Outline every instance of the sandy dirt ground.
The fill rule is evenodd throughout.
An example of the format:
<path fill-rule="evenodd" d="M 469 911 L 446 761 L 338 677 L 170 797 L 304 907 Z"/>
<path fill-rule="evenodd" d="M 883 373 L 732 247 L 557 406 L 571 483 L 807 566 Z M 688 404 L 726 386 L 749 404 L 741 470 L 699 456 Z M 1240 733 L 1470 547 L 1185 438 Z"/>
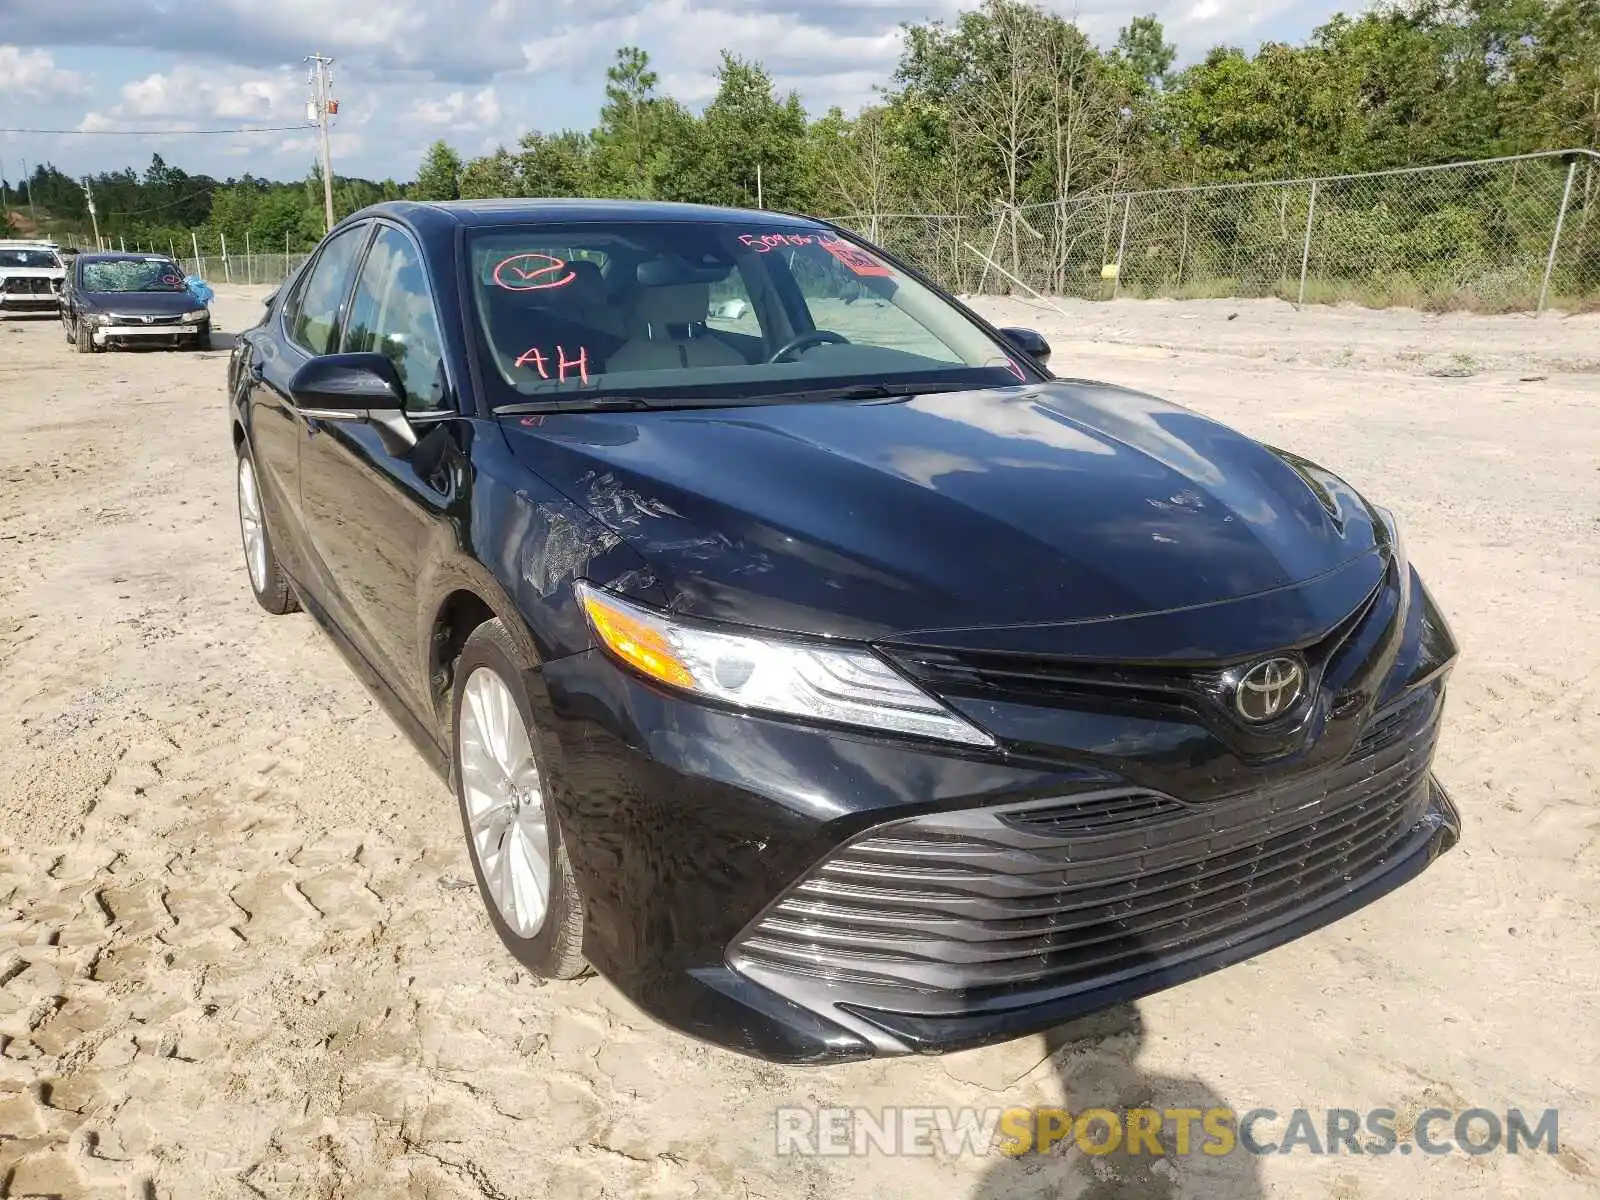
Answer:
<path fill-rule="evenodd" d="M 1404 890 L 1329 929 L 1253 961 L 1047 1037 L 937 1060 L 896 1060 L 819 1071 L 775 1068 L 705 1047 L 654 1026 L 599 979 L 540 986 L 518 971 L 496 941 L 471 885 L 453 802 L 304 615 L 272 620 L 251 601 L 239 546 L 223 385 L 228 335 L 255 317 L 258 295 L 223 288 L 214 351 L 75 355 L 53 322 L 0 323 L 0 1196 L 468 1198 L 939 1198 L 1576 1197 L 1600 1193 L 1600 356 L 1600 319 L 1439 317 L 1251 302 L 1064 304 L 985 301 L 999 322 L 1038 326 L 1056 343 L 1055 369 L 1154 390 L 1327 464 L 1399 514 L 1412 556 L 1436 591 L 1465 649 L 1449 700 L 1438 772 L 1465 814 L 1465 843 Z M 1397 1109 L 1401 1134 L 1424 1108 L 1560 1109 L 1560 1154 L 1090 1157 L 1073 1148 L 1019 1160 L 982 1155 L 778 1157 L 773 1112 L 781 1105 L 1058 1105 Z"/>

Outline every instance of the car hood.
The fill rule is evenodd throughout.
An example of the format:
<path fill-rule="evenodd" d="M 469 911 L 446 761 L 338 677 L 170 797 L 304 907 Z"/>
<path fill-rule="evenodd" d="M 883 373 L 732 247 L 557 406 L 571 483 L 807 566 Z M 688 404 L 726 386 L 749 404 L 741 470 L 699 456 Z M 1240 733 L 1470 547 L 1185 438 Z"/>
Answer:
<path fill-rule="evenodd" d="M 203 307 L 194 295 L 185 290 L 177 292 L 108 292 L 80 293 L 80 297 L 99 310 L 120 315 L 141 316 L 145 315 L 160 316 L 177 315 Z"/>
<path fill-rule="evenodd" d="M 47 268 L 23 267 L 0 265 L 0 278 L 40 278 L 59 279 L 64 276 L 64 268 Z"/>
<path fill-rule="evenodd" d="M 506 419 L 508 437 L 520 461 L 584 507 L 645 558 L 655 579 L 645 598 L 697 616 L 802 632 L 920 643 L 1084 655 L 1209 658 L 1308 640 L 1336 624 L 1369 594 L 1382 574 L 1386 528 L 1350 486 L 1310 464 L 1272 449 L 1184 408 L 1133 391 L 1085 381 L 1060 380 L 1040 385 L 946 393 L 890 402 L 848 402 L 636 413 L 562 414 Z"/>

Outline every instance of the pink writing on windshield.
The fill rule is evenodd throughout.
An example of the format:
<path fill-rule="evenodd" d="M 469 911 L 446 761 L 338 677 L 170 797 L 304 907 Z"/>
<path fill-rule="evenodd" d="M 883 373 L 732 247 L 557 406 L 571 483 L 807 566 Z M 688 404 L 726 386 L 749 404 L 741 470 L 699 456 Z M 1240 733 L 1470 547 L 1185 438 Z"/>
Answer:
<path fill-rule="evenodd" d="M 582 383 L 586 384 L 589 380 L 586 348 L 580 346 L 577 359 L 568 360 L 562 347 L 557 346 L 559 361 L 558 366 L 560 379 L 566 380 L 569 367 L 577 369 Z"/>
<path fill-rule="evenodd" d="M 774 249 L 789 246 L 802 246 L 815 244 L 816 239 L 808 235 L 772 233 L 762 235 L 742 234 L 738 240 L 747 247 L 759 253 L 766 253 Z"/>
<path fill-rule="evenodd" d="M 563 346 L 557 345 L 556 350 L 556 362 L 557 378 L 562 381 L 566 380 L 570 371 L 575 371 L 582 383 L 589 383 L 587 347 L 578 347 L 576 358 L 569 358 Z M 533 347 L 518 357 L 514 363 L 517 368 L 532 366 L 542 379 L 550 379 L 550 356 L 537 347 Z"/>
<path fill-rule="evenodd" d="M 1004 364 L 1005 367 L 1023 383 L 1027 382 L 1026 376 L 1022 369 L 1014 360 L 1007 358 Z"/>
<path fill-rule="evenodd" d="M 507 290 L 522 291 L 553 289 L 570 284 L 577 277 L 564 260 L 550 255 L 535 253 L 525 253 L 507 257 L 496 266 L 492 277 L 496 285 Z"/>

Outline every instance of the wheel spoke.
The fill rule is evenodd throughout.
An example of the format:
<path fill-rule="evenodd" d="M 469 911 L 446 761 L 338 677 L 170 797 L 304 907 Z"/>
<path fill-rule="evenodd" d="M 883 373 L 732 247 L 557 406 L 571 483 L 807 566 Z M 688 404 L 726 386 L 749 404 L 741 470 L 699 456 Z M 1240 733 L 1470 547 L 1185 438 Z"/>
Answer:
<path fill-rule="evenodd" d="M 535 935 L 546 920 L 551 894 L 551 833 L 542 780 L 531 737 L 511 688 L 493 668 L 479 667 L 464 680 L 456 748 L 470 852 L 477 858 L 487 897 L 507 927 L 520 939 Z"/>
<path fill-rule="evenodd" d="M 508 802 L 494 803 L 473 815 L 470 822 L 472 831 L 476 836 L 503 830 L 513 821 L 514 806 Z"/>

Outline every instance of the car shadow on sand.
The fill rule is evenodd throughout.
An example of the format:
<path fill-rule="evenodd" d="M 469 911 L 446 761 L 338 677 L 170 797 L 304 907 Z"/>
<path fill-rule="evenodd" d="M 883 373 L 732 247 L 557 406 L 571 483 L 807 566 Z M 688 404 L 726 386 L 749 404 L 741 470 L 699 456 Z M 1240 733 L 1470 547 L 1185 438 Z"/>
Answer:
<path fill-rule="evenodd" d="M 1219 1141 L 1206 1133 L 1200 1114 L 1234 1107 L 1199 1078 L 1156 1074 L 1140 1068 L 1138 1060 L 1148 1037 L 1143 1017 L 1135 1005 L 1123 1004 L 1063 1025 L 1045 1034 L 1052 1069 L 1057 1073 L 1064 1108 L 1075 1118 L 1089 1108 L 1110 1110 L 1127 1130 L 1130 1110 L 1153 1109 L 1164 1121 L 1157 1135 L 1161 1153 L 1151 1153 L 1147 1143 L 1131 1153 L 1126 1137 L 1111 1136 L 1107 1127 L 1097 1122 L 1089 1129 L 1089 1143 L 1097 1148 L 1115 1144 L 1108 1153 L 1084 1153 L 1072 1132 L 1046 1152 L 996 1158 L 971 1194 L 971 1200 L 1175 1200 L 1179 1197 L 1216 1197 L 1231 1200 L 1263 1200 L 1266 1194 L 1256 1158 L 1240 1147 L 1218 1155 Z M 1174 1109 L 1200 1110 L 1191 1120 L 1186 1154 L 1182 1152 L 1174 1120 L 1164 1119 Z"/>

